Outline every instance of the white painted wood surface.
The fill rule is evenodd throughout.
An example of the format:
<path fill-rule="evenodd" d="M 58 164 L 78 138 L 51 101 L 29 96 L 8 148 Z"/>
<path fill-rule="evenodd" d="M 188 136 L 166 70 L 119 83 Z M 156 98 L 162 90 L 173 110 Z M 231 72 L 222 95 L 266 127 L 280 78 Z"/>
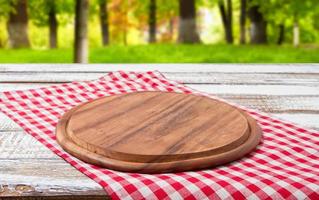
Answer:
<path fill-rule="evenodd" d="M 250 65 L 242 64 L 238 65 L 184 64 L 175 65 L 171 64 L 120 64 L 70 65 L 60 64 L 56 65 L 50 64 L 32 65 L 10 65 L 0 64 L 0 91 L 34 88 L 65 82 L 87 80 L 94 79 L 111 71 L 121 70 L 132 71 L 139 71 L 158 70 L 170 79 L 181 81 L 193 88 L 204 92 L 208 92 L 245 106 L 273 114 L 278 117 L 298 123 L 319 130 L 319 64 L 267 65 Z M 22 129 L 4 115 L 0 113 L 0 195 L 18 195 L 22 196 L 35 195 L 47 196 L 54 195 L 77 195 L 84 198 L 91 196 L 96 198 L 105 197 L 105 193 L 99 185 L 76 170 L 30 136 L 24 133 Z"/>

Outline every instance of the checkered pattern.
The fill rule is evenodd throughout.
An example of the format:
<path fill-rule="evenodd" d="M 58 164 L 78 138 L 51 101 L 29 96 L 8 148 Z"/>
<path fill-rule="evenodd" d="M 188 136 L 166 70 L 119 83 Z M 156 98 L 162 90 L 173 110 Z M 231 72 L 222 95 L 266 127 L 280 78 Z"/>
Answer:
<path fill-rule="evenodd" d="M 168 79 L 158 72 L 126 72 L 121 71 L 112 73 L 93 81 L 74 82 L 42 88 L 19 91 L 11 91 L 0 93 L 0 110 L 11 118 L 27 132 L 55 153 L 64 159 L 77 169 L 101 185 L 112 198 L 117 199 L 248 199 L 319 199 L 319 132 L 312 130 L 308 130 L 297 125 L 279 120 L 266 114 L 252 110 L 236 105 L 247 112 L 258 121 L 263 131 L 263 141 L 253 153 L 240 160 L 224 166 L 206 170 L 190 172 L 152 175 L 132 173 L 123 173 L 102 168 L 82 162 L 64 151 L 56 142 L 55 129 L 59 118 L 69 109 L 81 103 L 104 96 L 137 91 L 165 91 L 185 93 L 201 93 L 176 82 Z M 204 94 L 212 98 L 219 98 Z"/>

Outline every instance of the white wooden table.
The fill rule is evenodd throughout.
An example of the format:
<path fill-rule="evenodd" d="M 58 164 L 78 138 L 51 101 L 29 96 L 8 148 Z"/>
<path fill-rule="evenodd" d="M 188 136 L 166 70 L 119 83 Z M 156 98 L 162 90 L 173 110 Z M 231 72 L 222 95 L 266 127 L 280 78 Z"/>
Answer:
<path fill-rule="evenodd" d="M 213 65 L 209 64 L 165 65 L 156 64 L 130 65 L 126 64 L 114 65 L 99 64 L 95 65 L 56 65 L 49 64 L 35 65 L 10 65 L 0 64 L 0 91 L 32 88 L 66 82 L 94 79 L 110 71 L 123 70 L 139 71 L 158 70 L 171 79 L 181 81 L 198 90 L 208 92 L 245 106 L 258 109 L 265 112 L 272 113 L 276 116 L 319 130 L 319 64 L 279 65 Z M 67 195 L 73 195 L 77 199 L 105 199 L 106 195 L 102 188 L 95 182 L 83 175 L 30 136 L 24 133 L 22 129 L 5 116 L 0 113 L 0 196 L 18 196 L 28 198 L 25 196 L 37 196 L 42 199 L 51 197 L 63 199 Z"/>

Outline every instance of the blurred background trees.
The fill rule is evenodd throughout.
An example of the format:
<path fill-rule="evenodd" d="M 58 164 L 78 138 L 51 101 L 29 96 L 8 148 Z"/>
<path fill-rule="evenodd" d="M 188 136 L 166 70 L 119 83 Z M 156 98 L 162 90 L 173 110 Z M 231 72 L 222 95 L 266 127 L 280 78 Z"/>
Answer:
<path fill-rule="evenodd" d="M 196 14 L 196 1 L 194 0 L 179 0 L 179 24 L 178 41 L 181 43 L 196 43 L 200 42 L 199 36 L 197 31 Z"/>
<path fill-rule="evenodd" d="M 57 48 L 58 46 L 58 31 L 59 25 L 61 22 L 59 23 L 58 16 L 60 15 L 64 15 L 68 14 L 69 16 L 73 15 L 74 10 L 73 5 L 74 7 L 74 3 L 73 0 L 28 0 L 29 11 L 30 17 L 30 23 L 34 24 L 37 27 L 48 28 L 49 35 L 47 36 L 49 37 L 48 44 L 49 48 Z M 15 0 L 17 2 L 21 0 Z M 66 23 L 62 23 L 63 26 Z"/>
<path fill-rule="evenodd" d="M 22 0 L 18 1 L 8 1 L 10 8 L 8 11 L 8 13 L 7 28 L 9 37 L 8 38 L 9 46 L 13 48 L 29 47 L 30 45 L 28 34 L 28 19 L 27 4 L 27 0 Z"/>
<path fill-rule="evenodd" d="M 38 49 L 55 48 L 67 48 L 74 47 L 74 62 L 88 62 L 81 57 L 87 57 L 87 46 L 94 47 L 108 46 L 111 44 L 128 45 L 154 43 L 180 43 L 191 44 L 198 43 L 203 45 L 214 43 L 243 44 L 269 44 L 273 45 L 292 44 L 297 47 L 302 43 L 312 44 L 319 42 L 319 0 L 179 0 L 0 0 L 0 48 L 34 48 Z"/>

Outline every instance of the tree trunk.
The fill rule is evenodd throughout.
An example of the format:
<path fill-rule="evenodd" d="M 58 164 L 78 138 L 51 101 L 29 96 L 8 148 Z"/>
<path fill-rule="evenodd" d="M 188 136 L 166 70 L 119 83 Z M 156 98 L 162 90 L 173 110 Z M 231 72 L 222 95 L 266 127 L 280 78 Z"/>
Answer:
<path fill-rule="evenodd" d="M 13 48 L 21 48 L 30 47 L 30 44 L 28 36 L 28 21 L 27 4 L 27 0 L 19 0 L 12 4 L 13 10 L 10 12 L 8 21 L 7 26 L 9 38 L 9 45 Z"/>
<path fill-rule="evenodd" d="M 170 17 L 170 19 L 168 23 L 169 23 L 168 26 L 169 40 L 171 42 L 173 42 L 174 38 L 174 20 L 175 22 L 174 17 Z"/>
<path fill-rule="evenodd" d="M 99 3 L 100 11 L 100 22 L 102 38 L 102 42 L 103 46 L 105 46 L 109 44 L 109 30 L 108 13 L 107 4 L 107 0 L 100 0 L 100 5 Z"/>
<path fill-rule="evenodd" d="M 284 42 L 285 28 L 284 24 L 280 24 L 279 27 L 279 35 L 278 39 L 277 44 L 280 45 Z"/>
<path fill-rule="evenodd" d="M 240 11 L 240 44 L 245 44 L 246 42 L 246 15 L 247 11 L 246 13 L 247 7 L 247 0 L 241 0 Z"/>
<path fill-rule="evenodd" d="M 196 21 L 196 17 L 195 0 L 179 0 L 179 30 L 178 41 L 181 43 L 199 43 L 200 41 L 199 36 L 197 32 Z"/>
<path fill-rule="evenodd" d="M 51 49 L 56 48 L 57 48 L 57 36 L 58 22 L 56 16 L 56 10 L 55 3 L 53 0 L 50 6 L 49 17 L 49 37 L 50 47 Z"/>
<path fill-rule="evenodd" d="M 233 37 L 232 22 L 233 24 L 232 15 L 233 15 L 232 12 L 233 14 L 232 9 L 232 0 L 227 0 L 227 6 L 228 22 L 228 29 L 227 27 L 228 32 L 227 30 L 228 34 L 227 32 L 228 37 L 228 41 L 229 43 L 233 43 Z"/>
<path fill-rule="evenodd" d="M 149 43 L 153 43 L 156 42 L 156 8 L 157 10 L 156 0 L 150 0 L 149 9 Z"/>
<path fill-rule="evenodd" d="M 267 23 L 263 16 L 263 15 L 259 10 L 259 6 L 251 6 L 249 10 L 249 15 L 251 23 L 251 28 L 250 32 L 251 40 L 250 42 L 253 44 L 266 44 L 267 42 Z"/>
<path fill-rule="evenodd" d="M 293 34 L 293 43 L 294 47 L 298 47 L 300 43 L 300 30 L 298 18 L 296 14 L 294 16 Z"/>
<path fill-rule="evenodd" d="M 87 26 L 88 12 L 88 1 L 90 0 L 76 0 L 75 11 L 76 11 L 75 18 L 75 33 L 74 54 L 74 62 L 77 63 L 87 63 L 88 61 L 88 41 L 87 34 L 88 30 Z"/>
<path fill-rule="evenodd" d="M 232 42 L 233 44 L 233 40 L 232 23 L 232 4 L 231 0 L 227 0 L 227 9 L 226 11 L 224 0 L 219 0 L 218 5 L 220 12 L 224 29 L 226 42 L 231 44 Z"/>
<path fill-rule="evenodd" d="M 174 20 L 172 16 L 169 21 L 169 33 L 171 38 L 173 38 L 174 32 Z"/>
<path fill-rule="evenodd" d="M 127 30 L 128 29 L 124 28 L 123 33 L 123 43 L 126 47 L 128 43 L 127 35 L 128 33 L 127 34 Z"/>

